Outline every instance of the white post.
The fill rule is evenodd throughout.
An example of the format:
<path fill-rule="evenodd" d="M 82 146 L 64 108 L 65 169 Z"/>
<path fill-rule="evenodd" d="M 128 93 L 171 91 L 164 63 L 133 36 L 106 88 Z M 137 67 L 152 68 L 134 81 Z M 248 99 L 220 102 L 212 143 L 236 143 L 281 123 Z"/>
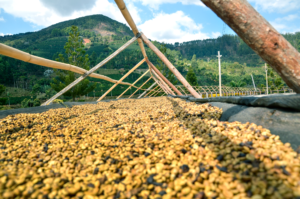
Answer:
<path fill-rule="evenodd" d="M 268 80 L 267 73 L 268 69 L 267 68 L 267 64 L 265 63 L 266 79 L 266 84 L 267 94 L 268 96 Z"/>
<path fill-rule="evenodd" d="M 222 96 L 221 81 L 221 59 L 219 59 L 223 56 L 221 54 L 220 56 L 220 51 L 218 51 L 218 55 L 217 58 L 218 56 L 219 66 L 219 90 L 220 96 Z"/>
<path fill-rule="evenodd" d="M 252 73 L 251 75 L 252 79 L 254 88 L 256 92 L 256 88 L 255 84 Z"/>

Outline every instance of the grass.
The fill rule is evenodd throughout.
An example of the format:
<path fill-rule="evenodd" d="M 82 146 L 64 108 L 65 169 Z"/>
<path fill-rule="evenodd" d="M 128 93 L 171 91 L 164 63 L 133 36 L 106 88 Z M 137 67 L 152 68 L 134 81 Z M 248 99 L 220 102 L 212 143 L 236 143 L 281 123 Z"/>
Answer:
<path fill-rule="evenodd" d="M 22 88 L 6 87 L 6 88 L 10 94 L 10 97 L 15 97 L 30 96 L 31 94 L 31 92 Z M 7 96 L 5 91 L 4 93 L 1 94 L 3 95 L 0 95 L 0 98 L 4 97 L 8 97 Z"/>

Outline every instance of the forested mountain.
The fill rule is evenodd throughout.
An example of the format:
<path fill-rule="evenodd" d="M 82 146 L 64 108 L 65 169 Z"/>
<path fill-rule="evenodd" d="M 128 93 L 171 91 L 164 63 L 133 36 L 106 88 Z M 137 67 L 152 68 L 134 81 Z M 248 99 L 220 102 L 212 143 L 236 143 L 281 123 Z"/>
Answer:
<path fill-rule="evenodd" d="M 173 50 L 177 50 L 181 53 L 184 58 L 191 59 L 194 54 L 200 59 L 216 59 L 217 52 L 220 51 L 222 55 L 222 60 L 234 62 L 245 63 L 249 66 L 260 66 L 264 62 L 245 42 L 236 35 L 224 35 L 215 39 L 197 40 L 185 42 L 181 43 L 177 42 L 174 44 L 166 44 L 167 47 Z M 283 35 L 295 48 L 299 50 L 300 46 L 300 31 L 295 33 L 287 33 Z"/>
<path fill-rule="evenodd" d="M 264 82 L 264 73 L 262 69 L 264 61 L 237 36 L 231 35 L 224 35 L 216 39 L 199 40 L 173 44 L 153 43 L 159 48 L 166 46 L 166 55 L 175 66 L 186 76 L 189 67 L 193 67 L 198 79 L 199 85 L 218 85 L 216 80 L 218 73 L 216 59 L 217 51 L 221 51 L 224 70 L 222 70 L 223 81 L 226 86 L 232 81 L 245 81 L 249 86 L 251 82 L 249 74 L 252 73 L 256 79 L 258 85 Z M 134 35 L 128 26 L 102 15 L 92 15 L 55 24 L 36 32 L 21 33 L 15 35 L 0 37 L 0 42 L 35 55 L 54 60 L 60 56 L 57 56 L 65 51 L 64 46 L 67 42 L 69 33 L 72 25 L 78 26 L 81 38 L 84 42 L 86 52 L 89 56 L 90 62 L 90 67 L 94 66 L 105 58 L 125 43 Z M 0 84 L 4 84 L 8 86 L 13 86 L 21 82 L 29 90 L 36 83 L 48 85 L 53 77 L 44 72 L 50 69 L 6 57 L 0 55 Z M 137 43 L 137 41 L 100 69 L 111 69 L 116 70 L 114 74 L 108 75 L 114 78 L 118 78 L 127 70 L 131 68 L 143 58 Z M 284 34 L 285 38 L 298 48 L 300 39 L 300 33 L 293 34 Z M 145 46 L 149 58 L 154 64 L 159 65 L 157 57 L 150 49 Z M 138 74 L 134 74 L 128 78 L 128 82 L 133 82 Z M 146 69 L 148 65 L 144 64 L 139 68 Z M 107 84 L 98 89 L 102 90 L 106 88 L 109 84 Z M 166 68 L 161 64 L 161 69 Z"/>

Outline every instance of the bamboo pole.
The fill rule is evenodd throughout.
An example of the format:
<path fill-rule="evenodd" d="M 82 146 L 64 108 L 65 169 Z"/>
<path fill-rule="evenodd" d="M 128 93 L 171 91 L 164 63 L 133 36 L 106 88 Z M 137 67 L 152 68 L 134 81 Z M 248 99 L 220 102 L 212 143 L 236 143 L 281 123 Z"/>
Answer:
<path fill-rule="evenodd" d="M 144 63 L 145 59 L 145 58 L 142 60 L 135 66 L 122 77 L 119 81 L 120 82 L 122 81 L 136 69 L 141 65 Z M 118 85 L 118 81 L 117 83 L 113 85 L 110 89 L 103 94 L 97 101 L 100 101 L 111 91 Z"/>
<path fill-rule="evenodd" d="M 168 90 L 166 89 L 165 85 L 161 82 L 154 76 L 153 75 L 153 79 L 157 82 L 158 86 L 159 84 L 162 89 L 166 94 L 170 94 Z"/>
<path fill-rule="evenodd" d="M 144 95 L 153 87 L 158 83 L 154 82 L 150 87 L 141 94 L 138 98 L 139 99 Z"/>
<path fill-rule="evenodd" d="M 148 96 L 149 94 L 155 91 L 156 91 L 156 90 L 159 86 L 158 84 L 154 89 L 150 90 L 151 91 L 147 93 L 144 97 Z M 156 81 L 155 83 L 157 84 Z"/>
<path fill-rule="evenodd" d="M 120 10 L 125 19 L 131 28 L 135 36 L 136 36 L 140 33 L 139 32 L 136 25 L 131 16 L 123 0 L 115 0 L 115 2 Z M 138 38 L 138 43 L 141 49 L 142 53 L 145 59 L 147 57 L 145 49 L 141 38 Z"/>
<path fill-rule="evenodd" d="M 187 93 L 185 93 L 185 91 L 180 87 L 182 86 L 177 86 L 182 90 L 180 91 L 184 91 L 183 92 L 187 97 Z"/>
<path fill-rule="evenodd" d="M 150 67 L 154 70 L 161 79 L 163 79 L 163 81 L 167 83 L 178 95 L 182 95 L 182 94 L 169 80 L 165 77 L 164 76 L 148 59 L 146 61 Z"/>
<path fill-rule="evenodd" d="M 152 97 L 155 97 L 160 93 L 162 92 L 159 92 L 157 93 Z M 164 94 L 168 95 L 167 94 L 166 91 Z M 162 96 L 163 96 L 163 95 L 162 94 Z"/>
<path fill-rule="evenodd" d="M 50 104 L 51 102 L 61 95 L 66 92 L 77 84 L 83 80 L 92 73 L 105 64 L 110 60 L 112 59 L 121 52 L 135 41 L 136 41 L 137 37 L 133 37 L 132 39 L 127 42 L 127 43 L 122 46 L 116 51 L 104 60 L 102 61 L 94 67 L 78 78 L 74 81 L 59 92 L 43 104 L 41 105 L 44 106 Z M 119 79 L 118 83 L 122 81 L 123 79 L 120 81 Z"/>
<path fill-rule="evenodd" d="M 130 98 L 139 90 L 149 81 L 152 79 L 152 76 L 146 80 L 137 90 L 128 97 L 128 100 Z"/>
<path fill-rule="evenodd" d="M 148 97 L 151 97 L 158 92 L 162 91 L 162 88 L 160 86 L 158 90 L 157 90 Z"/>
<path fill-rule="evenodd" d="M 145 73 L 136 80 L 132 85 L 134 85 L 143 77 L 151 70 L 148 69 Z M 116 99 L 118 99 L 126 93 L 132 86 L 131 86 L 127 88 L 123 93 L 119 95 Z"/>
<path fill-rule="evenodd" d="M 152 72 L 156 78 L 156 79 L 160 81 L 163 86 L 164 84 L 164 86 L 168 92 L 170 94 L 175 95 L 175 94 L 171 89 L 164 81 L 161 77 L 160 79 L 160 77 L 153 69 Z"/>
<path fill-rule="evenodd" d="M 143 33 L 141 33 L 141 36 L 143 40 L 154 53 L 158 56 L 171 71 L 177 78 L 188 90 L 195 98 L 202 98 L 191 86 L 180 73 L 173 65 L 164 55 L 165 54 L 161 53 L 159 49 L 153 45 Z"/>
<path fill-rule="evenodd" d="M 0 44 L 0 54 L 16 59 L 26 62 L 51 68 L 52 68 L 71 71 L 80 74 L 84 74 L 88 71 L 84 69 L 73 65 L 55 61 L 35 56 L 30 54 L 14 48 L 6 45 L 4 44 Z M 118 82 L 117 81 L 106 76 L 97 74 L 92 72 L 89 76 L 94 78 L 101 79 L 114 83 Z M 132 85 L 129 83 L 123 82 L 120 84 L 127 85 Z"/>
<path fill-rule="evenodd" d="M 254 9 L 248 1 L 244 0 L 202 0 L 202 2 L 212 10 L 230 27 L 239 35 L 241 39 L 272 67 L 282 78 L 288 86 L 298 93 L 300 93 L 300 53 L 263 17 Z"/>

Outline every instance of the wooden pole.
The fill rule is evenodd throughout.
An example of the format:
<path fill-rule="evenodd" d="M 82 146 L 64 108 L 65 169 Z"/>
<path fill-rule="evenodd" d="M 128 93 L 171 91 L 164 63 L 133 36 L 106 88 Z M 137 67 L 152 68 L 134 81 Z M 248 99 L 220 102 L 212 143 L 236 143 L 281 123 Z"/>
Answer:
<path fill-rule="evenodd" d="M 149 81 L 152 79 L 152 76 L 146 80 L 135 92 L 131 94 L 132 95 L 127 98 L 130 98 L 139 90 Z"/>
<path fill-rule="evenodd" d="M 55 61 L 35 56 L 30 54 L 11 47 L 4 44 L 0 44 L 0 54 L 16 59 L 26 62 L 46 67 L 58 69 L 71 71 L 80 74 L 84 74 L 88 71 L 84 69 L 73 65 Z M 92 73 L 88 76 L 95 78 L 101 79 L 114 83 L 118 82 L 117 81 L 106 76 L 94 73 Z M 130 85 L 132 84 L 126 82 L 122 82 L 120 84 L 126 85 Z"/>
<path fill-rule="evenodd" d="M 147 93 L 144 97 L 148 96 L 149 94 L 156 91 L 156 90 L 159 86 L 158 84 L 154 89 L 150 90 L 151 91 Z M 157 84 L 156 81 L 155 83 Z"/>
<path fill-rule="evenodd" d="M 138 97 L 138 99 L 145 95 L 149 90 L 157 84 L 155 81 L 151 86 Z"/>
<path fill-rule="evenodd" d="M 150 93 L 152 94 L 148 96 L 151 97 L 156 93 L 157 93 L 158 90 L 161 90 L 160 86 L 157 91 L 156 89 L 153 93 Z"/>
<path fill-rule="evenodd" d="M 87 72 L 83 75 L 78 78 L 73 82 L 67 86 L 43 104 L 41 105 L 44 106 L 49 104 L 58 97 L 62 95 L 62 94 L 66 92 L 77 84 L 83 80 L 92 73 L 105 64 L 110 60 L 114 58 L 115 56 L 121 52 L 126 48 L 131 45 L 135 40 L 136 42 L 137 37 L 134 37 L 130 40 L 116 51 L 104 60 L 94 67 Z M 119 84 L 123 79 L 120 82 L 120 79 L 117 83 Z M 143 63 L 145 60 L 144 58 Z"/>
<path fill-rule="evenodd" d="M 127 22 L 131 28 L 135 36 L 136 36 L 140 33 L 139 32 L 136 25 L 131 16 L 123 0 L 115 0 L 116 3 L 122 14 Z M 138 43 L 141 49 L 142 53 L 145 59 L 147 57 L 145 49 L 141 38 L 138 38 Z"/>
<path fill-rule="evenodd" d="M 162 82 L 154 76 L 153 75 L 153 79 L 157 82 L 158 86 L 159 84 L 160 86 L 164 91 L 166 94 L 171 94 L 169 90 L 167 89 L 165 84 L 162 83 L 164 82 Z"/>
<path fill-rule="evenodd" d="M 160 93 L 162 92 L 159 92 L 157 93 L 152 97 L 155 97 Z M 166 92 L 163 93 L 168 94 Z"/>
<path fill-rule="evenodd" d="M 175 95 L 175 94 L 172 90 L 164 81 L 153 69 L 152 72 L 156 78 L 156 79 L 160 81 L 163 86 L 164 84 L 164 86 L 168 92 L 170 94 Z"/>
<path fill-rule="evenodd" d="M 268 75 L 267 77 L 268 69 L 267 65 L 265 62 L 265 66 L 266 78 L 266 93 L 268 96 Z"/>
<path fill-rule="evenodd" d="M 163 91 L 163 90 L 160 86 L 158 90 L 157 90 L 148 97 L 151 97 L 155 94 L 159 92 Z"/>
<path fill-rule="evenodd" d="M 160 50 L 155 47 L 142 32 L 141 35 L 141 36 L 143 40 L 154 53 L 158 56 L 171 71 L 177 78 L 188 90 L 195 98 L 202 98 L 191 86 L 180 73 L 173 65 L 164 55 L 164 54 L 160 52 Z"/>
<path fill-rule="evenodd" d="M 132 85 L 134 85 L 143 77 L 151 70 L 148 69 L 145 73 L 136 80 Z M 115 99 L 118 99 L 126 93 L 132 86 L 129 87 L 120 95 Z"/>
<path fill-rule="evenodd" d="M 145 58 L 142 60 L 135 66 L 122 77 L 119 81 L 120 82 L 123 80 L 129 75 L 136 69 L 141 65 L 144 63 L 145 59 Z M 118 82 L 115 84 L 107 91 L 97 100 L 98 102 L 102 100 L 106 95 L 118 85 Z"/>
<path fill-rule="evenodd" d="M 146 61 L 150 67 L 154 70 L 159 77 L 173 89 L 178 95 L 182 95 L 182 94 L 169 80 L 165 77 L 164 76 L 148 59 Z"/>
<path fill-rule="evenodd" d="M 201 0 L 205 5 L 211 9 L 230 27 L 236 32 L 239 37 L 263 59 L 279 74 L 288 86 L 298 93 L 300 93 L 300 53 L 262 16 L 254 9 L 248 1 L 244 0 Z"/>
<path fill-rule="evenodd" d="M 220 55 L 220 51 L 218 51 L 218 55 L 217 58 L 218 56 L 219 70 L 219 88 L 220 98 L 222 95 L 222 87 L 221 84 L 222 86 L 221 81 L 221 59 L 222 55 Z"/>

